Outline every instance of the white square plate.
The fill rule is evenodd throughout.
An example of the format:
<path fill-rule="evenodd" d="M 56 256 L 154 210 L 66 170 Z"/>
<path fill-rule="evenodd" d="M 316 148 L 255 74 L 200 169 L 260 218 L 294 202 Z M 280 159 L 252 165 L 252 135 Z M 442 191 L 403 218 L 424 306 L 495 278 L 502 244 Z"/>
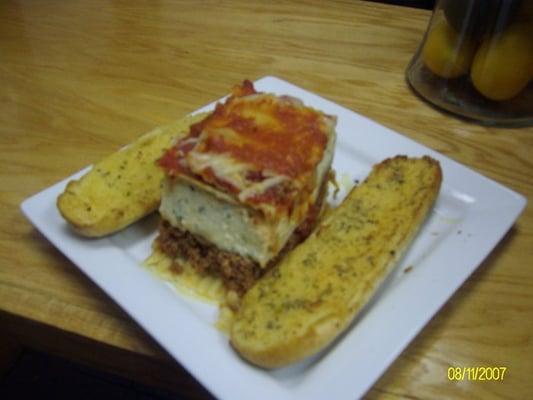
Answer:
<path fill-rule="evenodd" d="M 413 141 L 345 108 L 275 77 L 266 77 L 254 82 L 258 90 L 298 97 L 306 104 L 338 117 L 337 131 L 338 135 L 334 166 L 341 181 L 363 180 L 375 163 L 398 154 L 413 156 L 429 155 L 440 161 L 444 177 L 442 189 L 432 213 L 406 255 L 369 305 L 342 337 L 320 354 L 298 365 L 275 371 L 266 371 L 252 366 L 241 360 L 229 346 L 227 338 L 214 327 L 217 313 L 216 307 L 182 296 L 142 267 L 141 262 L 150 254 L 150 246 L 155 234 L 157 216 L 150 217 L 113 236 L 96 240 L 84 239 L 72 233 L 56 209 L 56 199 L 69 180 L 81 176 L 86 169 L 25 200 L 21 207 L 34 226 L 113 299 L 214 395 L 222 399 L 354 399 L 364 394 L 437 311 L 477 267 L 508 230 L 524 208 L 526 201 L 524 197 Z M 213 103 L 197 111 L 205 111 L 215 107 Z"/>

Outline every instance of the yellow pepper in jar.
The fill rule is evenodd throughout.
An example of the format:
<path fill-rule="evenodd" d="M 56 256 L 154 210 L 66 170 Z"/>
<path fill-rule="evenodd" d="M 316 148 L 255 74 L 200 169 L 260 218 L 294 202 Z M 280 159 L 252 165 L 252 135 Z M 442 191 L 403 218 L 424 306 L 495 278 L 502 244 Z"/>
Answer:
<path fill-rule="evenodd" d="M 436 75 L 443 78 L 455 78 L 468 73 L 475 50 L 475 45 L 474 41 L 468 38 L 460 36 L 449 24 L 445 19 L 439 19 L 430 30 L 426 39 L 422 53 L 424 64 Z"/>
<path fill-rule="evenodd" d="M 473 61 L 471 71 L 471 79 L 474 86 L 482 95 L 492 100 L 499 101 L 507 100 L 516 96 L 528 85 L 533 73 L 533 44 L 532 31 L 528 24 L 518 23 L 511 26 L 502 33 L 486 37 L 479 47 Z"/>

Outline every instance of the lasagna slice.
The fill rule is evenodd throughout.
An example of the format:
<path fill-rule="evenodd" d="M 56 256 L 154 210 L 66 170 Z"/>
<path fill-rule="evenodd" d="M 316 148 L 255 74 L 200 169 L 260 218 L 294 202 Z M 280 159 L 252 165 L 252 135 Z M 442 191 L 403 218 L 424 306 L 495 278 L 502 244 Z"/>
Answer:
<path fill-rule="evenodd" d="M 168 150 L 158 162 L 165 172 L 160 209 L 162 219 L 157 243 L 160 249 L 174 260 L 184 260 L 201 273 L 219 275 L 227 288 L 242 294 L 284 253 L 303 241 L 311 231 L 324 204 L 334 150 L 336 118 L 306 106 L 299 100 L 292 97 L 257 92 L 250 81 L 244 81 L 242 85 L 235 87 L 231 96 L 223 103 L 218 103 L 214 111 L 198 123 L 191 125 L 189 133 Z"/>

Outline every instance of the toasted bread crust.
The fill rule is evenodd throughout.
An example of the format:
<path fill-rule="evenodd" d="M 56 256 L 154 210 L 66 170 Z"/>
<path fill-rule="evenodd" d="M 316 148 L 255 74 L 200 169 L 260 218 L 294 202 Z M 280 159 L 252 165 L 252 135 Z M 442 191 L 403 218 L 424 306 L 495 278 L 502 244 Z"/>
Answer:
<path fill-rule="evenodd" d="M 186 117 L 166 126 L 159 127 L 139 138 L 130 145 L 110 155 L 94 165 L 92 169 L 79 180 L 70 181 L 61 195 L 57 198 L 57 206 L 60 213 L 75 231 L 84 236 L 99 237 L 116 232 L 157 209 L 161 196 L 160 183 L 163 177 L 163 171 L 154 163 L 177 137 L 187 133 L 190 125 L 205 117 L 205 113 Z"/>
<path fill-rule="evenodd" d="M 428 157 L 416 158 L 397 156 L 375 166 L 366 181 L 353 189 L 344 202 L 321 222 L 311 236 L 257 283 L 244 297 L 231 331 L 231 344 L 244 358 L 257 365 L 268 368 L 280 367 L 293 363 L 317 352 L 329 344 L 350 324 L 397 262 L 418 230 L 432 206 L 439 192 L 442 176 L 438 162 Z"/>

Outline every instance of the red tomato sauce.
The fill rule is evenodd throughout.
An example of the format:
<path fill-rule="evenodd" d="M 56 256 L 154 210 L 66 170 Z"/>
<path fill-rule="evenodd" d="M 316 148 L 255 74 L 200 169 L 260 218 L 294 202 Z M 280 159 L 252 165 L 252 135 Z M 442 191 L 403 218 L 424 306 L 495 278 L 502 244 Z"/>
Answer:
<path fill-rule="evenodd" d="M 213 113 L 191 127 L 189 134 L 164 154 L 158 163 L 171 175 L 182 174 L 197 177 L 186 165 L 185 157 L 191 151 L 210 154 L 229 154 L 235 161 L 245 163 L 251 166 L 251 170 L 246 174 L 246 178 L 250 183 L 262 181 L 265 177 L 264 172 L 272 171 L 295 180 L 306 178 L 313 171 L 322 158 L 328 139 L 325 130 L 323 114 L 286 97 L 263 96 L 253 97 L 258 94 L 250 81 L 245 81 L 242 85 L 234 88 L 232 96 L 223 104 L 217 104 Z M 284 199 L 291 197 L 285 188 L 274 186 L 264 192 L 249 199 L 250 203 L 259 203 L 263 202 L 280 205 L 285 203 Z M 239 189 L 217 176 L 210 166 L 200 172 L 203 181 L 230 193 L 238 193 Z M 187 139 L 198 137 L 202 134 L 206 136 L 200 145 Z"/>

